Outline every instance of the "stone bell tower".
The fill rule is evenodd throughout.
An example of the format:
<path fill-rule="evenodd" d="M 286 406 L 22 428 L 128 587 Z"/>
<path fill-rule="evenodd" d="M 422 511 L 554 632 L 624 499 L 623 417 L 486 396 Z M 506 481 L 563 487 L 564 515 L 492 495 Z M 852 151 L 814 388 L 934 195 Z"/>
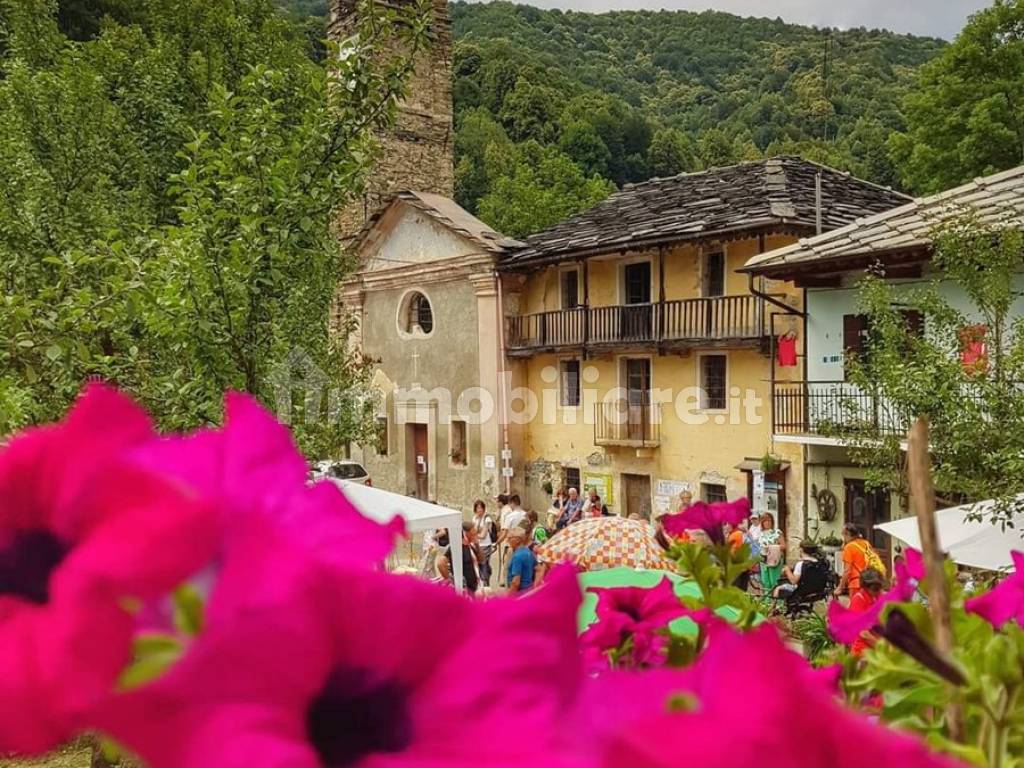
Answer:
<path fill-rule="evenodd" d="M 446 0 L 431 0 L 430 44 L 417 55 L 414 72 L 408 83 L 408 97 L 399 104 L 394 125 L 379 132 L 379 155 L 374 167 L 369 171 L 363 196 L 341 211 L 338 231 L 344 242 L 350 243 L 362 228 L 367 218 L 398 191 L 407 189 L 434 193 L 451 198 L 454 194 L 453 125 L 451 88 L 452 50 L 451 24 Z M 350 36 L 356 28 L 356 0 L 332 0 L 328 30 L 331 37 L 340 41 Z M 377 0 L 386 4 L 402 0 Z"/>

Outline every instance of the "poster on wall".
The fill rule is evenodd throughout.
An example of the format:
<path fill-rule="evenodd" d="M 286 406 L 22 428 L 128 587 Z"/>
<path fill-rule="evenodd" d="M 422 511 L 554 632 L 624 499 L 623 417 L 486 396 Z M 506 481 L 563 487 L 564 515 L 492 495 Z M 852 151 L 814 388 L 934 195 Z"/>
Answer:
<path fill-rule="evenodd" d="M 608 474 L 588 474 L 584 474 L 582 484 L 585 491 L 589 491 L 592 488 L 596 490 L 602 501 L 606 505 L 610 507 L 614 506 L 613 489 L 613 482 L 612 475 Z"/>
<path fill-rule="evenodd" d="M 752 470 L 752 511 L 759 514 L 766 511 L 766 495 L 765 474 L 761 469 Z"/>
<path fill-rule="evenodd" d="M 686 481 L 666 479 L 659 479 L 656 483 L 653 502 L 655 516 L 678 511 L 680 493 L 684 491 L 692 491 L 691 483 Z"/>

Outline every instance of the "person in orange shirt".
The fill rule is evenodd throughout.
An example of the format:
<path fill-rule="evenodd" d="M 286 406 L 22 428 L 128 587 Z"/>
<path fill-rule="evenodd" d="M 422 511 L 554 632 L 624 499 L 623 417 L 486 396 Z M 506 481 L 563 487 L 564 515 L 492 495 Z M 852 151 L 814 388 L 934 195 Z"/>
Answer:
<path fill-rule="evenodd" d="M 864 571 L 872 565 L 871 561 L 880 561 L 878 557 L 865 537 L 863 529 L 853 523 L 848 523 L 844 526 L 843 533 L 844 545 L 842 551 L 842 560 L 844 564 L 843 575 L 834 593 L 837 597 L 848 592 L 851 598 L 861 589 L 861 578 Z"/>
<path fill-rule="evenodd" d="M 742 546 L 745 539 L 744 532 L 738 527 L 733 527 L 730 523 L 725 523 L 724 528 L 727 535 L 726 540 L 732 553 L 736 553 Z"/>

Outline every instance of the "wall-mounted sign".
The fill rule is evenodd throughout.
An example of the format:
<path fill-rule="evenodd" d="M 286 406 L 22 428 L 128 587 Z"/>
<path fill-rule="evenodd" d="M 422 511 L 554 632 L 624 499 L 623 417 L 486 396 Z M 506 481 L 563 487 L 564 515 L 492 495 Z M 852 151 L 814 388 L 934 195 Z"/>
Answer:
<path fill-rule="evenodd" d="M 596 490 L 602 501 L 606 505 L 610 507 L 614 505 L 613 488 L 613 477 L 609 474 L 588 474 L 583 475 L 582 484 L 585 491 L 592 489 Z"/>
<path fill-rule="evenodd" d="M 691 489 L 691 484 L 687 481 L 664 479 L 658 479 L 655 488 L 653 502 L 655 515 L 678 512 L 680 493 Z"/>
<path fill-rule="evenodd" d="M 484 468 L 492 470 L 496 468 L 496 456 L 489 454 L 484 456 Z"/>

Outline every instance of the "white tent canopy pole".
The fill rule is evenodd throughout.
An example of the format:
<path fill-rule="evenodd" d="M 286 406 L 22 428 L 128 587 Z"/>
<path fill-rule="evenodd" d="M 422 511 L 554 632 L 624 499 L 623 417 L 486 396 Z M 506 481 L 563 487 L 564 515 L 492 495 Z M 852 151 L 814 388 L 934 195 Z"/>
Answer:
<path fill-rule="evenodd" d="M 1003 527 L 988 520 L 995 503 L 993 499 L 936 511 L 936 520 L 940 543 L 943 550 L 947 552 L 953 561 L 961 565 L 988 570 L 1004 570 L 1012 567 L 1011 551 L 1024 551 L 1024 514 L 1018 513 L 1012 519 L 1013 527 Z M 883 531 L 915 549 L 921 547 L 916 518 L 912 516 L 875 526 L 879 530 Z M 1023 495 L 1018 497 L 1018 502 L 1024 501 Z M 970 518 L 980 514 L 980 520 Z"/>
<path fill-rule="evenodd" d="M 353 481 L 331 478 L 343 491 L 345 495 L 364 516 L 382 523 L 388 522 L 396 516 L 403 518 L 409 533 L 428 531 L 444 528 L 448 531 L 450 546 L 450 561 L 456 589 L 463 592 L 463 564 L 461 548 L 463 515 L 460 511 L 370 486 Z"/>

